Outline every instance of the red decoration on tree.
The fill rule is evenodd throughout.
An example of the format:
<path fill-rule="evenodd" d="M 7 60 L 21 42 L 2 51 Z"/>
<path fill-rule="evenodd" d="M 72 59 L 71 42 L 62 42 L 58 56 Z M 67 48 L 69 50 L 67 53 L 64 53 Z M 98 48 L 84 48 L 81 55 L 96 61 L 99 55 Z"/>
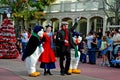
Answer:
<path fill-rule="evenodd" d="M 16 44 L 16 40 L 17 42 L 14 30 L 14 27 L 12 21 L 7 18 L 5 19 L 4 19 L 1 25 L 0 30 L 0 58 L 10 59 L 17 58 L 19 55 L 19 51 L 17 49 Z"/>

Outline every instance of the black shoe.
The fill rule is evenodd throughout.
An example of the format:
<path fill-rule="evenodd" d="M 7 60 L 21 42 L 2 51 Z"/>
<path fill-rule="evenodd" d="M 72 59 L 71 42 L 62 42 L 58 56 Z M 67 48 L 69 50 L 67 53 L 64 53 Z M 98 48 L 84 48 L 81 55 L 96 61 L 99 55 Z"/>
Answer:
<path fill-rule="evenodd" d="M 97 63 L 91 63 L 89 64 L 95 65 Z"/>
<path fill-rule="evenodd" d="M 65 74 L 67 75 L 71 75 L 71 73 L 66 72 Z"/>
<path fill-rule="evenodd" d="M 48 75 L 48 73 L 46 72 L 44 72 L 44 76 Z"/>
<path fill-rule="evenodd" d="M 54 75 L 49 71 L 46 72 L 50 75 Z"/>
<path fill-rule="evenodd" d="M 64 76 L 65 75 L 64 72 L 61 72 L 61 75 Z"/>

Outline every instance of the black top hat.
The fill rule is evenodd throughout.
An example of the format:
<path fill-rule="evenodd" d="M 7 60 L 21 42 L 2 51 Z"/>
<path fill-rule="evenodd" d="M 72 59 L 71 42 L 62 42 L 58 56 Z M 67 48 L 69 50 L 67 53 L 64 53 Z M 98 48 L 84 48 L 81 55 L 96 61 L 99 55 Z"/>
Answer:
<path fill-rule="evenodd" d="M 48 28 L 49 27 L 53 28 L 51 24 L 49 23 L 44 27 Z"/>

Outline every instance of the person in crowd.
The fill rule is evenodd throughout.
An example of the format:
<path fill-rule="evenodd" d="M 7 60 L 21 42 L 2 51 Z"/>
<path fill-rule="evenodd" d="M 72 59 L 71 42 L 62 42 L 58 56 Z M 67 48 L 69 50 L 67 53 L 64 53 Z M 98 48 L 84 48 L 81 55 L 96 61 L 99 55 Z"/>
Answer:
<path fill-rule="evenodd" d="M 118 56 L 116 58 L 111 60 L 110 63 L 111 63 L 110 66 L 113 67 L 120 67 L 120 51 L 118 51 Z"/>
<path fill-rule="evenodd" d="M 99 28 L 97 34 L 97 39 L 98 43 L 97 47 L 98 49 L 97 54 L 97 58 L 101 58 L 101 54 L 99 50 L 101 46 L 102 36 L 103 36 L 103 32 L 102 28 Z"/>
<path fill-rule="evenodd" d="M 41 55 L 39 59 L 40 63 L 41 61 L 40 68 L 44 68 L 44 75 L 49 75 L 47 74 L 52 75 L 51 71 L 49 70 L 51 69 L 55 69 L 56 68 L 55 63 L 56 59 L 55 54 L 53 48 L 54 48 L 53 45 L 53 37 L 52 28 L 51 24 L 47 24 L 49 25 L 46 25 L 46 30 L 43 37 L 44 41 L 43 40 L 43 45 L 44 51 Z"/>
<path fill-rule="evenodd" d="M 114 52 L 114 57 L 117 57 L 118 50 L 120 47 L 120 34 L 118 29 L 116 29 L 118 28 L 114 29 L 114 33 L 113 38 L 114 44 L 113 45 L 114 51 L 113 54 Z"/>
<path fill-rule="evenodd" d="M 91 50 L 92 46 L 91 48 L 91 42 L 93 41 L 94 35 L 93 37 L 93 32 L 90 31 L 89 33 L 85 38 L 87 41 L 87 48 L 88 46 L 87 54 L 89 57 L 89 62 L 87 63 L 91 63 L 90 60 L 90 56 L 91 52 L 92 48 Z"/>
<path fill-rule="evenodd" d="M 56 58 L 57 57 L 59 57 L 60 53 L 60 49 L 58 45 L 57 47 L 56 37 L 58 30 L 55 30 L 53 36 L 54 48 Z"/>
<path fill-rule="evenodd" d="M 109 64 L 110 62 L 113 58 L 113 54 L 112 56 L 113 50 L 113 42 L 114 44 L 112 37 L 113 39 L 113 35 L 114 34 L 110 33 L 108 39 L 107 37 L 108 47 L 107 54 L 109 63 L 108 61 Z"/>
<path fill-rule="evenodd" d="M 102 40 L 101 49 L 100 47 L 102 58 L 102 62 L 99 64 L 102 66 L 108 65 L 109 66 L 107 54 L 106 56 L 108 48 L 108 46 L 107 37 L 105 36 L 103 36 Z"/>
<path fill-rule="evenodd" d="M 60 64 L 59 62 L 60 66 L 60 71 L 61 75 L 66 75 L 64 74 L 70 75 L 72 74 L 68 72 L 70 65 L 70 61 L 71 59 L 70 54 L 70 50 L 71 48 L 75 48 L 75 44 L 72 38 L 72 34 L 76 27 L 77 27 L 78 23 L 78 21 L 80 18 L 79 17 L 75 19 L 75 21 L 74 25 L 70 28 L 68 28 L 68 22 L 62 22 L 61 25 L 61 31 L 60 29 L 57 33 L 56 40 L 58 44 L 57 44 L 60 48 L 60 52 L 61 50 L 60 55 Z M 66 60 L 65 67 L 64 65 L 64 61 Z"/>
<path fill-rule="evenodd" d="M 87 46 L 85 41 L 81 41 L 79 45 L 79 50 L 81 54 L 80 58 L 80 62 L 85 63 L 86 63 L 87 50 Z"/>
<path fill-rule="evenodd" d="M 27 44 L 29 39 L 28 38 L 28 34 L 26 29 L 24 29 L 21 35 L 22 41 L 22 54 L 24 54 Z"/>
<path fill-rule="evenodd" d="M 102 40 L 103 32 L 102 28 L 99 28 L 97 35 L 99 35 L 99 39 L 100 37 Z"/>
<path fill-rule="evenodd" d="M 21 33 L 22 32 L 19 32 L 16 43 L 17 48 L 20 54 L 22 54 L 22 43 L 21 36 L 22 38 Z"/>
<path fill-rule="evenodd" d="M 105 31 L 105 34 L 107 39 L 108 47 L 107 54 L 106 54 L 108 58 L 109 64 L 110 62 L 110 61 L 113 57 L 113 42 L 114 44 L 112 37 L 113 39 L 113 33 L 109 31 Z"/>
<path fill-rule="evenodd" d="M 118 52 L 118 57 L 117 55 L 116 60 L 119 60 L 120 63 L 120 49 Z"/>
<path fill-rule="evenodd" d="M 97 58 L 101 58 L 101 54 L 99 50 L 100 50 L 102 39 L 99 32 L 97 34 L 97 40 L 98 42 L 97 47 L 98 49 L 97 54 Z"/>
<path fill-rule="evenodd" d="M 92 64 L 96 64 L 96 57 L 97 47 L 98 41 L 97 40 L 96 33 L 93 33 L 93 38 L 91 42 L 91 50 L 89 54 L 89 63 Z"/>
<path fill-rule="evenodd" d="M 20 55 L 21 53 L 22 45 L 20 39 L 17 39 L 16 44 L 16 46 L 19 52 Z"/>
<path fill-rule="evenodd" d="M 31 29 L 29 27 L 28 32 L 28 39 L 30 39 L 31 35 Z"/>

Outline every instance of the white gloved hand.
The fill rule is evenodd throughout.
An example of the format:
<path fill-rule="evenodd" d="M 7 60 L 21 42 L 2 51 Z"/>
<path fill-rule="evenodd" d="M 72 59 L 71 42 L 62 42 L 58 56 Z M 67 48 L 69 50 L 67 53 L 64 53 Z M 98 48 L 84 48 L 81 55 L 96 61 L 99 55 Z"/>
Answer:
<path fill-rule="evenodd" d="M 64 40 L 66 44 L 67 42 L 68 44 L 68 40 Z"/>
<path fill-rule="evenodd" d="M 44 52 L 44 49 L 42 44 L 39 45 L 40 51 L 40 53 Z"/>
<path fill-rule="evenodd" d="M 79 21 L 81 17 L 77 17 L 76 19 L 75 17 L 75 22 L 78 22 Z"/>

